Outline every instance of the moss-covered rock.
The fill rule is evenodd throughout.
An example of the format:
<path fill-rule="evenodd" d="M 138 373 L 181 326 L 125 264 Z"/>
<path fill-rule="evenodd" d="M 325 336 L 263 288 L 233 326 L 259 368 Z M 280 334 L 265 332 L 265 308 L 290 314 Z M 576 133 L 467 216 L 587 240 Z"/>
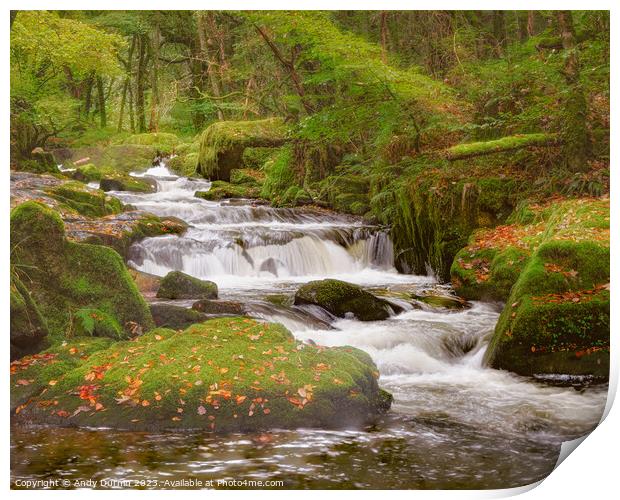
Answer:
<path fill-rule="evenodd" d="M 436 308 L 453 309 L 461 309 L 469 307 L 471 305 L 466 301 L 459 297 L 448 295 L 442 295 L 429 293 L 419 295 L 417 294 L 412 295 L 413 299 Z"/>
<path fill-rule="evenodd" d="M 112 191 L 124 191 L 150 193 L 155 192 L 157 188 L 156 181 L 147 177 L 142 177 L 140 178 L 122 174 L 107 174 L 101 178 L 100 185 L 100 189 L 105 192 Z"/>
<path fill-rule="evenodd" d="M 362 321 L 373 321 L 385 319 L 389 317 L 395 306 L 382 299 L 376 297 L 359 286 L 338 280 L 327 279 L 307 283 L 297 290 L 294 303 L 298 305 L 309 304 L 318 305 L 332 314 L 339 317 L 345 317 L 346 313 L 351 313 L 358 319 Z"/>
<path fill-rule="evenodd" d="M 609 279 L 610 275 L 609 238 L 609 200 L 580 199 L 553 203 L 537 209 L 538 219 L 522 228 L 523 240 L 529 242 L 530 257 L 511 289 L 507 304 L 500 317 L 492 340 L 486 354 L 486 359 L 493 367 L 506 369 L 525 375 L 548 374 L 590 375 L 600 379 L 607 379 L 609 368 Z"/>
<path fill-rule="evenodd" d="M 38 147 L 33 150 L 29 158 L 20 158 L 16 160 L 12 167 L 20 171 L 38 173 L 40 174 L 45 173 L 58 173 L 58 169 L 57 164 L 52 153 L 43 150 L 42 148 Z"/>
<path fill-rule="evenodd" d="M 217 298 L 218 291 L 217 286 L 214 282 L 199 279 L 178 271 L 171 271 L 162 279 L 156 296 L 159 298 L 172 299 L 212 299 Z"/>
<path fill-rule="evenodd" d="M 245 169 L 232 169 L 230 173 L 230 184 L 243 184 L 256 186 L 260 186 L 264 180 L 265 174 L 260 171 L 247 168 Z"/>
<path fill-rule="evenodd" d="M 277 153 L 277 149 L 272 147 L 248 147 L 243 150 L 242 159 L 243 165 L 245 168 L 257 170 L 262 169 L 265 163 L 274 157 Z"/>
<path fill-rule="evenodd" d="M 240 316 L 245 314 L 245 306 L 240 302 L 235 301 L 213 300 L 203 299 L 192 304 L 192 309 L 204 313 L 212 315 L 219 315 Z"/>
<path fill-rule="evenodd" d="M 121 327 L 123 337 L 128 337 L 150 329 L 153 325 L 148 308 L 128 273 L 120 256 L 112 248 L 71 242 L 66 239 L 63 222 L 58 214 L 48 207 L 36 202 L 30 201 L 17 206 L 11 213 L 11 239 L 13 250 L 12 263 L 24 266 L 29 277 L 28 287 L 43 316 L 46 320 L 51 334 L 56 338 L 71 332 L 75 325 L 75 312 L 84 308 L 98 309 L 114 318 Z"/>
<path fill-rule="evenodd" d="M 172 171 L 179 175 L 187 177 L 191 177 L 195 175 L 198 161 L 198 152 L 188 152 L 186 153 L 180 153 L 168 160 L 167 165 Z"/>
<path fill-rule="evenodd" d="M 67 182 L 50 188 L 45 192 L 58 201 L 64 207 L 86 216 L 91 217 L 99 217 L 111 214 L 120 213 L 123 209 L 122 203 L 116 198 L 110 196 L 106 196 L 104 192 L 88 188 L 79 182 Z"/>
<path fill-rule="evenodd" d="M 96 166 L 91 163 L 81 166 L 77 167 L 75 171 L 72 173 L 71 177 L 76 180 L 82 182 L 96 182 L 101 180 L 103 174 Z"/>
<path fill-rule="evenodd" d="M 238 198 L 258 198 L 260 195 L 260 188 L 254 185 L 242 184 L 233 184 L 223 181 L 213 181 L 209 190 L 207 191 L 196 191 L 194 196 L 205 200 L 216 201 L 221 199 Z"/>
<path fill-rule="evenodd" d="M 177 330 L 184 329 L 193 324 L 203 322 L 208 318 L 206 314 L 202 313 L 197 310 L 175 305 L 162 303 L 154 303 L 149 306 L 154 322 L 157 327 L 163 327 Z"/>
<path fill-rule="evenodd" d="M 61 345 L 45 353 L 54 360 L 62 360 L 65 366 L 53 372 L 54 384 L 48 383 L 53 364 L 28 367 L 14 373 L 11 385 L 13 402 L 24 401 L 14 412 L 16 421 L 63 425 L 96 426 L 131 429 L 202 429 L 215 432 L 251 431 L 278 428 L 317 427 L 333 428 L 358 427 L 373 421 L 390 406 L 390 396 L 378 388 L 376 367 L 368 355 L 352 347 L 328 348 L 304 344 L 298 341 L 282 326 L 241 318 L 222 318 L 194 325 L 182 332 L 164 329 L 157 329 L 133 341 L 116 343 L 107 348 L 95 351 L 72 367 L 76 359 Z M 24 386 L 17 382 L 26 376 L 34 382 Z M 47 386 L 44 394 L 35 390 Z"/>
<path fill-rule="evenodd" d="M 10 344 L 11 360 L 39 351 L 43 341 L 48 333 L 47 323 L 41 314 L 37 305 L 32 298 L 29 291 L 23 284 L 16 273 L 11 273 L 10 294 Z"/>
<path fill-rule="evenodd" d="M 197 171 L 204 176 L 212 180 L 219 180 L 230 181 L 230 171 L 243 165 L 243 152 L 248 147 L 274 147 L 283 144 L 285 140 L 286 128 L 282 120 L 278 118 L 269 118 L 264 120 L 246 121 L 226 121 L 216 122 L 209 126 L 202 134 L 200 141 L 200 147 Z"/>

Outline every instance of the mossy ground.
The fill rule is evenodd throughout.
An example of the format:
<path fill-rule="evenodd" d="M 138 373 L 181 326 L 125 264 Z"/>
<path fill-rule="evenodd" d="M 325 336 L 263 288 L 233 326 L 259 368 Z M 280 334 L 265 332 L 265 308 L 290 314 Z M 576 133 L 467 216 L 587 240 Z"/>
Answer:
<path fill-rule="evenodd" d="M 515 240 L 515 231 L 519 234 L 518 241 L 530 257 L 522 263 L 522 271 L 513 282 L 506 306 L 501 315 L 486 356 L 493 366 L 507 369 L 526 375 L 541 373 L 566 373 L 607 378 L 609 366 L 609 289 L 610 267 L 609 240 L 609 199 L 575 199 L 554 202 L 529 208 L 530 225 L 516 226 L 509 233 L 504 229 L 487 237 L 500 256 L 509 251 Z M 488 281 L 499 281 L 501 275 L 494 277 L 491 268 Z M 471 278 L 467 286 L 476 287 Z M 474 255 L 481 250 L 477 246 L 473 251 Z M 454 266 L 463 267 L 457 260 Z M 455 274 L 462 277 L 460 268 Z M 508 289 L 509 279 L 504 289 Z"/>
<path fill-rule="evenodd" d="M 71 242 L 66 239 L 62 220 L 57 213 L 45 205 L 31 201 L 17 206 L 11 213 L 11 244 L 13 249 L 12 262 L 24 267 L 27 278 L 27 286 L 46 320 L 51 336 L 55 339 L 61 339 L 72 334 L 75 311 L 84 308 L 97 309 L 115 318 L 122 329 L 124 338 L 149 329 L 153 326 L 148 308 L 128 273 L 119 254 L 108 247 Z"/>
<path fill-rule="evenodd" d="M 343 427 L 367 423 L 388 407 L 391 398 L 378 389 L 376 368 L 366 353 L 350 347 L 330 348 L 299 343 L 283 326 L 242 318 L 221 318 L 192 326 L 184 331 L 157 329 L 132 341 L 115 343 L 80 359 L 63 345 L 42 354 L 54 358 L 23 369 L 18 363 L 12 371 L 12 395 L 16 404 L 22 404 L 16 416 L 19 420 L 64 425 L 107 426 L 132 429 L 199 428 L 217 432 L 304 427 Z M 29 383 L 22 385 L 17 381 L 25 379 Z M 59 369 L 56 360 L 63 362 Z"/>

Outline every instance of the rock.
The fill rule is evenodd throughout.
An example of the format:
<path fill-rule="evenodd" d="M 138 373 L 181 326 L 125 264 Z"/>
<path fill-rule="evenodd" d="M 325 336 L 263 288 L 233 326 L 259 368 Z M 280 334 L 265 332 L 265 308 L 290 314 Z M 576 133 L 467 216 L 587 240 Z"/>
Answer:
<path fill-rule="evenodd" d="M 281 118 L 268 118 L 268 119 L 248 121 L 219 121 L 210 125 L 201 135 L 197 171 L 203 176 L 212 180 L 231 181 L 231 170 L 235 169 L 242 165 L 244 150 L 249 147 L 276 147 L 285 143 L 286 128 Z"/>
<path fill-rule="evenodd" d="M 106 427 L 131 430 L 200 429 L 210 432 L 250 432 L 273 429 L 316 428 L 359 428 L 377 421 L 390 405 L 391 397 L 377 386 L 377 368 L 367 354 L 352 347 L 332 347 L 314 346 L 297 341 L 283 326 L 244 318 L 220 318 L 193 325 L 181 332 L 161 328 L 153 330 L 132 342 L 101 345 L 88 338 L 71 339 L 65 346 L 58 344 L 47 351 L 34 364 L 27 358 L 12 365 L 11 386 L 12 408 L 23 405 L 13 412 L 16 422 L 74 426 Z M 51 400 L 58 402 L 51 408 L 42 402 Z M 261 369 L 266 362 L 273 364 L 273 369 Z M 27 385 L 17 384 L 17 380 L 33 381 Z M 181 387 L 183 391 L 181 401 L 178 394 Z"/>
<path fill-rule="evenodd" d="M 427 294 L 421 295 L 412 294 L 412 298 L 416 300 L 424 303 L 433 307 L 436 307 L 452 309 L 461 309 L 470 307 L 470 304 L 465 300 L 456 296 Z"/>
<path fill-rule="evenodd" d="M 102 177 L 102 172 L 96 167 L 92 164 L 86 164 L 86 165 L 78 167 L 76 169 L 72 174 L 72 178 L 78 181 L 83 182 L 93 182 L 100 181 Z"/>
<path fill-rule="evenodd" d="M 263 181 L 265 176 L 262 171 L 249 169 L 232 169 L 230 173 L 230 183 L 240 185 L 246 184 L 244 185 L 260 186 Z"/>
<path fill-rule="evenodd" d="M 162 327 L 171 328 L 177 330 L 186 328 L 192 324 L 205 321 L 208 317 L 204 314 L 194 309 L 189 309 L 185 307 L 162 303 L 154 303 L 149 306 L 154 322 L 157 327 Z"/>
<path fill-rule="evenodd" d="M 607 380 L 609 376 L 610 346 L 610 296 L 609 199 L 587 199 L 556 201 L 545 206 L 530 207 L 531 214 L 523 224 L 498 229 L 488 238 L 489 246 L 497 252 L 495 260 L 508 249 L 501 242 L 508 240 L 513 245 L 526 246 L 513 235 L 526 235 L 528 257 L 518 266 L 522 269 L 513 285 L 485 355 L 485 361 L 495 368 L 509 370 L 525 376 L 565 375 Z M 491 266 L 488 270 L 492 275 L 502 269 Z"/>
<path fill-rule="evenodd" d="M 199 279 L 178 271 L 170 271 L 162 280 L 156 295 L 158 298 L 175 299 L 212 299 L 217 298 L 218 290 L 216 284 L 210 281 Z"/>
<path fill-rule="evenodd" d="M 175 147 L 181 142 L 176 135 L 171 133 L 156 132 L 154 133 L 149 133 L 135 134 L 130 136 L 124 140 L 124 144 L 151 146 L 155 148 L 159 154 L 168 155 L 175 153 Z"/>
<path fill-rule="evenodd" d="M 389 317 L 395 306 L 382 299 L 378 298 L 356 285 L 333 279 L 328 279 L 317 281 L 312 281 L 302 286 L 295 294 L 294 305 L 311 304 L 318 305 L 334 315 L 342 318 L 348 313 L 353 313 L 358 320 L 365 321 L 383 320 Z"/>
<path fill-rule="evenodd" d="M 62 338 L 73 326 L 75 311 L 85 308 L 100 310 L 113 318 L 120 326 L 123 338 L 130 338 L 153 327 L 152 319 L 146 303 L 139 293 L 118 253 L 107 247 L 76 243 L 66 239 L 63 222 L 57 212 L 44 205 L 31 200 L 15 207 L 11 213 L 11 241 L 13 245 L 11 259 L 28 269 L 28 279 L 27 288 L 47 323 L 50 333 Z"/>
<path fill-rule="evenodd" d="M 63 206 L 82 215 L 90 217 L 100 217 L 111 214 L 116 214 L 122 212 L 123 206 L 121 202 L 116 198 L 110 196 L 106 196 L 102 191 L 88 188 L 79 182 L 67 182 L 60 185 L 47 189 L 46 192 Z"/>
<path fill-rule="evenodd" d="M 10 327 L 11 361 L 27 354 L 31 354 L 39 351 L 42 343 L 48 333 L 47 325 L 45 320 L 41 314 L 37 305 L 32 298 L 29 292 L 15 273 L 12 273 L 11 277 L 10 298 Z"/>
<path fill-rule="evenodd" d="M 147 177 L 138 178 L 126 175 L 118 174 L 108 174 L 100 180 L 100 189 L 105 192 L 112 191 L 120 191 L 143 192 L 148 193 L 155 192 L 157 188 L 157 184 L 154 179 Z"/>
<path fill-rule="evenodd" d="M 155 297 L 160 285 L 161 279 L 160 277 L 129 268 L 128 271 L 130 275 L 133 279 L 138 289 L 143 296 L 148 297 Z"/>
<path fill-rule="evenodd" d="M 245 314 L 245 307 L 240 302 L 203 299 L 192 304 L 192 309 L 211 315 L 227 315 L 240 316 Z"/>

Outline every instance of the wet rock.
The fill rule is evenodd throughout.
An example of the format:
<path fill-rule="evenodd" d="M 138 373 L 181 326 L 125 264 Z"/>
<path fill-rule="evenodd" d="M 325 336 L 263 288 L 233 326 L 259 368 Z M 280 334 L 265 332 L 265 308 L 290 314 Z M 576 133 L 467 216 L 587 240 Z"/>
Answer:
<path fill-rule="evenodd" d="M 362 321 L 373 321 L 387 319 L 393 310 L 394 306 L 386 301 L 375 296 L 356 285 L 339 280 L 328 279 L 317 281 L 313 281 L 304 285 L 295 293 L 295 305 L 312 304 L 317 305 L 334 315 L 343 318 L 347 313 L 351 313 L 358 319 Z"/>
<path fill-rule="evenodd" d="M 244 305 L 241 302 L 231 301 L 213 300 L 203 299 L 192 304 L 192 309 L 204 313 L 212 315 L 227 315 L 240 316 L 246 313 Z"/>
<path fill-rule="evenodd" d="M 193 325 L 181 332 L 162 328 L 156 329 L 131 342 L 107 344 L 88 338 L 71 339 L 66 344 L 52 347 L 34 364 L 27 358 L 12 365 L 11 388 L 12 407 L 23 405 L 14 415 L 15 421 L 68 426 L 103 426 L 130 430 L 201 429 L 210 432 L 248 432 L 273 429 L 316 428 L 359 428 L 375 422 L 390 406 L 391 396 L 379 388 L 377 368 L 367 354 L 352 347 L 333 347 L 313 346 L 297 340 L 282 325 L 266 323 L 248 318 L 220 318 Z M 263 366 L 264 362 L 274 363 L 274 370 L 257 370 L 249 376 L 244 376 L 243 366 Z M 127 380 L 127 362 L 139 369 Z M 181 380 L 183 388 L 182 402 L 178 403 Z M 21 379 L 33 381 L 27 385 L 16 384 Z M 43 402 L 50 400 L 56 401 L 52 409 Z"/>
<path fill-rule="evenodd" d="M 175 299 L 212 299 L 217 298 L 218 291 L 217 286 L 214 282 L 199 279 L 178 271 L 170 271 L 162 280 L 156 295 L 158 298 Z"/>
<path fill-rule="evenodd" d="M 223 199 L 236 198 L 257 198 L 260 194 L 260 189 L 257 185 L 237 184 L 233 184 L 223 181 L 214 181 L 208 191 L 197 191 L 194 196 L 206 200 L 215 201 Z"/>
<path fill-rule="evenodd" d="M 151 297 L 155 297 L 160 285 L 161 279 L 160 277 L 146 273 L 133 269 L 128 269 L 129 274 L 133 279 L 138 289 L 142 295 L 149 298 Z"/>
<path fill-rule="evenodd" d="M 152 303 L 150 307 L 154 322 L 157 327 L 162 327 L 171 328 L 176 330 L 186 328 L 192 324 L 205 321 L 208 317 L 204 314 L 194 309 L 189 309 L 185 307 L 162 303 Z"/>
<path fill-rule="evenodd" d="M 420 295 L 412 294 L 413 299 L 434 307 L 452 309 L 462 309 L 471 307 L 471 305 L 465 300 L 459 297 L 450 295 L 440 295 L 428 294 Z"/>

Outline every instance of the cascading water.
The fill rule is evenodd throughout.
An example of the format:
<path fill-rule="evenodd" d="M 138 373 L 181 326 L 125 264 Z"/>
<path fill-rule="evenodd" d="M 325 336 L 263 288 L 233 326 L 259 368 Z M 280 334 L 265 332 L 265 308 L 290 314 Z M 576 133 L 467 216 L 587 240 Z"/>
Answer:
<path fill-rule="evenodd" d="M 151 194 L 113 193 L 123 201 L 161 216 L 176 216 L 190 224 L 185 235 L 148 238 L 132 247 L 130 266 L 160 276 L 174 269 L 217 282 L 222 297 L 243 302 L 249 315 L 285 324 L 297 337 L 325 345 L 351 345 L 365 350 L 375 361 L 381 374 L 380 385 L 394 394 L 394 404 L 384 423 L 369 431 L 335 431 L 305 430 L 272 432 L 268 435 L 215 437 L 201 434 L 149 434 L 137 436 L 113 431 L 73 430 L 23 430 L 13 443 L 13 478 L 34 477 L 32 463 L 54 461 L 64 477 L 81 477 L 96 464 L 106 478 L 139 479 L 154 477 L 282 479 L 287 487 L 446 488 L 503 488 L 531 483 L 545 477 L 555 465 L 561 443 L 590 431 L 602 416 L 607 387 L 578 388 L 551 386 L 483 366 L 482 359 L 499 314 L 495 306 L 476 302 L 470 308 L 456 311 L 411 305 L 401 294 L 439 286 L 432 277 L 401 275 L 393 267 L 394 253 L 388 234 L 357 219 L 311 210 L 277 209 L 244 200 L 207 201 L 194 197 L 194 191 L 210 189 L 210 182 L 176 177 L 162 164 L 143 173 L 157 178 L 158 191 Z M 318 307 L 286 305 L 300 282 L 334 276 L 390 295 L 405 311 L 384 321 L 363 323 L 353 319 L 335 319 Z M 70 461 L 60 463 L 59 450 L 51 444 L 61 439 L 78 441 Z M 289 300 L 278 306 L 268 297 L 285 295 Z"/>

